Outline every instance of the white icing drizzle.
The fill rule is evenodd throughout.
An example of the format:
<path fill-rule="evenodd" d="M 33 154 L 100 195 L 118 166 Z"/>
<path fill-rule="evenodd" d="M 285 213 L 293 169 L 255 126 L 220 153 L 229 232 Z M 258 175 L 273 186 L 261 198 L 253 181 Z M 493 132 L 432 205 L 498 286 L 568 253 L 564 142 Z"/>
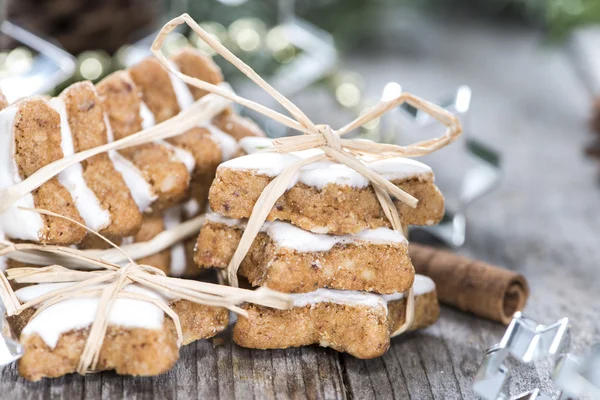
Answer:
<path fill-rule="evenodd" d="M 320 288 L 315 291 L 306 293 L 291 294 L 289 295 L 293 301 L 293 307 L 304 307 L 308 305 L 315 305 L 319 303 L 330 303 L 354 306 L 364 306 L 373 308 L 378 307 L 387 309 L 387 303 L 381 296 L 373 293 L 357 291 L 348 291 Z"/>
<path fill-rule="evenodd" d="M 186 219 L 187 218 L 192 218 L 200 214 L 200 205 L 197 199 L 193 198 L 192 198 L 184 203 L 183 202 L 183 207 Z"/>
<path fill-rule="evenodd" d="M 76 297 L 59 302 L 47 308 L 31 319 L 23 330 L 22 335 L 38 334 L 50 348 L 55 348 L 61 335 L 70 331 L 85 328 L 91 325 L 94 320 L 100 297 Z M 163 329 L 164 312 L 157 306 L 149 302 L 141 300 L 118 298 L 113 304 L 108 319 L 109 325 L 120 326 L 127 328 L 142 328 L 154 330 Z M 66 283 L 49 283 L 33 285 L 17 290 L 15 294 L 21 302 L 26 302 L 53 291 L 74 284 L 74 282 Z M 166 299 L 158 293 L 135 284 L 125 286 L 124 291 L 141 294 L 150 297 L 161 299 Z M 98 285 L 99 289 L 107 285 Z"/>
<path fill-rule="evenodd" d="M 211 139 L 215 141 L 221 148 L 223 162 L 232 158 L 238 150 L 237 141 L 229 135 L 212 125 L 200 125 L 209 130 L 211 134 Z M 178 104 L 181 111 L 186 109 L 193 104 L 195 100 L 186 83 L 173 74 L 169 73 L 170 80 L 177 99 Z M 175 146 L 163 140 L 158 140 L 156 142 L 172 150 L 177 160 L 185 164 L 187 169 L 191 173 L 195 167 L 195 159 L 192 153 L 180 147 Z M 142 128 L 146 129 L 155 125 L 156 121 L 154 115 L 144 102 L 140 101 L 140 115 L 142 119 Z M 170 62 L 170 64 L 175 70 L 179 70 L 174 63 Z"/>
<path fill-rule="evenodd" d="M 412 287 L 415 296 L 420 296 L 432 292 L 437 288 L 433 280 L 427 276 L 418 274 L 415 274 L 415 279 Z M 400 299 L 404 297 L 406 293 L 397 293 L 393 294 L 381 295 L 382 298 L 387 302 L 388 302 Z"/>
<path fill-rule="evenodd" d="M 191 174 L 195 167 L 195 159 L 192 153 L 180 147 L 175 146 L 168 142 L 164 140 L 158 140 L 154 142 L 165 147 L 171 151 L 173 155 L 173 159 L 182 163 L 186 166 L 187 171 Z"/>
<path fill-rule="evenodd" d="M 140 212 L 144 212 L 158 197 L 154 192 L 152 187 L 146 180 L 139 169 L 131 162 L 116 151 L 110 151 L 109 156 L 116 170 L 122 175 L 123 179 L 131 194 L 134 201 L 138 207 Z"/>
<path fill-rule="evenodd" d="M 374 229 L 366 229 L 360 232 L 355 235 L 357 239 L 368 242 L 376 244 L 383 244 L 393 242 L 398 243 L 402 242 L 407 243 L 407 241 L 403 234 L 395 230 L 383 227 L 381 227 Z"/>
<path fill-rule="evenodd" d="M 126 236 L 128 237 L 123 237 L 121 240 L 121 245 L 127 245 L 131 244 L 135 242 L 135 237 L 133 236 Z"/>
<path fill-rule="evenodd" d="M 140 116 L 142 120 L 142 129 L 147 129 L 155 125 L 155 119 L 154 115 L 151 111 L 143 101 L 140 101 Z"/>
<path fill-rule="evenodd" d="M 262 226 L 260 231 L 265 233 L 280 247 L 288 248 L 300 252 L 318 252 L 329 251 L 337 244 L 349 244 L 353 243 L 366 242 L 374 244 L 407 244 L 406 238 L 399 232 L 385 227 L 364 230 L 355 235 L 334 235 L 318 234 L 303 230 L 289 223 L 280 221 L 266 221 Z M 227 218 L 214 213 L 210 213 L 206 215 L 206 220 L 234 227 L 245 228 L 246 222 L 241 220 Z"/>
<path fill-rule="evenodd" d="M 284 168 L 291 164 L 320 153 L 322 150 L 315 149 L 287 154 L 269 153 L 258 152 L 257 144 L 266 148 L 266 141 L 262 140 L 251 141 L 245 140 L 242 143 L 243 148 L 250 150 L 250 154 L 227 161 L 220 165 L 218 169 L 249 170 L 256 174 L 274 177 L 280 174 Z M 368 186 L 370 182 L 357 172 L 345 165 L 326 160 L 303 166 L 289 187 L 294 185 L 298 182 L 321 189 L 330 184 L 360 188 Z M 424 164 L 411 159 L 399 157 L 365 163 L 367 167 L 389 180 L 396 180 L 405 179 L 431 173 L 431 168 Z"/>
<path fill-rule="evenodd" d="M 83 175 L 83 166 L 79 163 L 67 168 L 58 174 L 58 180 L 70 193 L 74 201 L 76 207 L 79 213 L 85 222 L 86 226 L 98 232 L 110 224 L 111 218 L 109 211 L 104 209 L 93 191 L 88 187 Z M 65 103 L 61 98 L 56 97 L 49 100 L 49 105 L 60 114 L 61 147 L 64 158 L 75 154 L 72 133 L 69 124 Z"/>
<path fill-rule="evenodd" d="M 223 161 L 233 158 L 238 148 L 237 141 L 229 135 L 212 125 L 201 125 L 210 131 L 211 137 L 221 148 Z M 187 84 L 172 73 L 169 72 L 171 83 L 177 99 L 177 102 L 181 111 L 185 110 L 193 104 L 195 100 Z M 158 142 L 172 149 L 175 153 L 177 158 L 187 166 L 189 172 L 193 171 L 195 164 L 195 160 L 192 154 L 186 150 L 180 148 L 169 144 L 161 140 Z M 140 108 L 140 113 L 143 123 L 143 128 L 145 129 L 155 124 L 155 119 L 148 107 L 142 102 Z M 170 66 L 175 70 L 179 71 L 178 67 L 174 63 L 169 61 Z"/>
<path fill-rule="evenodd" d="M 170 247 L 170 273 L 172 276 L 179 277 L 185 273 L 187 262 L 185 247 L 184 242 L 180 242 Z M 171 229 L 179 225 L 182 220 L 183 207 L 178 205 L 170 208 L 165 211 L 163 215 L 163 221 L 165 230 Z"/>
<path fill-rule="evenodd" d="M 192 153 L 182 148 L 174 146 L 168 142 L 164 140 L 158 140 L 154 142 L 162 145 L 172 151 L 174 156 L 174 160 L 181 162 L 185 165 L 187 170 L 191 173 L 194 169 L 196 164 L 195 159 Z M 142 120 L 142 128 L 147 129 L 155 125 L 155 119 L 154 115 L 144 102 L 140 100 L 140 116 Z"/>
<path fill-rule="evenodd" d="M 226 161 L 232 159 L 236 154 L 239 148 L 238 142 L 234 138 L 228 134 L 224 132 L 215 126 L 211 124 L 207 124 L 205 125 L 201 125 L 201 127 L 205 128 L 209 131 L 211 135 L 211 139 L 217 143 L 220 147 L 222 155 L 222 161 Z"/>
<path fill-rule="evenodd" d="M 4 212 L 0 214 L 0 230 L 8 237 L 16 239 L 38 241 L 41 233 L 44 227 L 44 223 L 41 215 L 33 212 L 21 210 L 17 207 L 35 208 L 34 203 L 33 195 L 30 193 L 25 195 Z M 0 189 L 5 189 L 23 181 L 21 180 L 15 158 L 14 124 L 18 110 L 18 106 L 10 106 L 0 111 Z"/>
<path fill-rule="evenodd" d="M 246 225 L 246 220 L 228 218 L 218 214 L 209 209 L 205 217 L 206 221 L 211 221 L 217 223 L 226 225 L 232 227 L 239 227 L 240 229 L 244 229 Z"/>
<path fill-rule="evenodd" d="M 171 83 L 175 93 L 180 110 L 182 111 L 186 109 L 193 104 L 195 100 L 189 88 L 186 83 L 172 73 L 169 72 Z M 168 61 L 170 65 L 174 70 L 179 71 L 179 70 L 175 63 Z"/>
<path fill-rule="evenodd" d="M 289 294 L 292 298 L 294 307 L 304 307 L 308 305 L 313 305 L 324 302 L 354 306 L 381 307 L 387 311 L 387 303 L 401 299 L 406 295 L 401 292 L 385 295 L 381 295 L 373 293 L 357 291 L 348 291 L 320 288 L 315 291 L 307 293 Z M 414 295 L 418 296 L 435 291 L 435 283 L 428 277 L 416 274 L 413 286 Z"/>
<path fill-rule="evenodd" d="M 131 194 L 134 201 L 138 207 L 140 212 L 144 212 L 158 197 L 154 192 L 152 186 L 147 182 L 142 173 L 135 165 L 115 150 L 110 150 L 108 154 L 116 170 L 122 175 L 123 179 Z M 105 112 L 104 120 L 107 131 L 107 142 L 114 142 L 114 135 L 107 115 Z"/>

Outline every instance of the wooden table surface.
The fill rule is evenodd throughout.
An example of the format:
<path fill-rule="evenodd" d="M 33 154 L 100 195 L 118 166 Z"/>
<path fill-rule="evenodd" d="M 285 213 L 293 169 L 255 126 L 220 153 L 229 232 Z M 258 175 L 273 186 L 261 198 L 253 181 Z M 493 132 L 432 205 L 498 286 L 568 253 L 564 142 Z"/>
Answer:
<path fill-rule="evenodd" d="M 387 56 L 368 52 L 348 58 L 344 66 L 364 74 L 370 92 L 375 93 L 389 80 L 399 80 L 408 91 L 433 99 L 461 84 L 470 84 L 474 94 L 469 130 L 499 149 L 503 154 L 504 176 L 500 188 L 470 208 L 467 244 L 461 252 L 523 273 L 529 280 L 532 294 L 525 312 L 540 323 L 550 323 L 567 315 L 573 323 L 573 350 L 578 352 L 600 340 L 600 301 L 597 288 L 600 280 L 600 190 L 597 177 L 598 167 L 583 156 L 582 149 L 589 137 L 587 122 L 590 105 L 589 95 L 575 75 L 564 50 L 546 46 L 538 33 L 532 30 L 462 22 L 437 24 L 419 51 L 388 51 Z M 155 378 L 122 377 L 110 372 L 30 383 L 18 377 L 14 365 L 0 370 L 0 398 L 22 398 L 109 399 L 122 397 L 171 399 L 214 398 L 325 398 L 357 398 L 470 399 L 475 397 L 471 390 L 472 379 L 486 348 L 498 342 L 505 329 L 501 325 L 443 308 L 439 322 L 428 329 L 393 339 L 390 350 L 381 358 L 364 361 L 317 346 L 273 351 L 254 351 L 235 346 L 226 334 L 223 345 L 214 345 L 212 341 L 200 341 L 182 348 L 180 360 L 172 371 Z M 517 368 L 512 388 L 515 394 L 538 386 L 554 395 L 545 364 L 529 368 Z M 333 108 L 317 107 L 314 100 L 301 99 L 300 103 L 318 122 L 339 120 Z"/>

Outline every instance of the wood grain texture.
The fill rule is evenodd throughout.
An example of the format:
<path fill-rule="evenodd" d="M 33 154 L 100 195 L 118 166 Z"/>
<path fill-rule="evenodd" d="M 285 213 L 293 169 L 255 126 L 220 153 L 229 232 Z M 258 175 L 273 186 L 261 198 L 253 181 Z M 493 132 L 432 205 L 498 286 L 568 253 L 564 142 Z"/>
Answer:
<path fill-rule="evenodd" d="M 531 286 L 531 297 L 525 313 L 542 323 L 550 323 L 564 316 L 570 317 L 574 326 L 573 349 L 579 352 L 600 340 L 600 301 L 597 294 L 600 253 L 600 193 L 595 165 L 583 157 L 582 148 L 588 139 L 587 124 L 589 99 L 573 73 L 568 60 L 560 49 L 541 46 L 537 32 L 515 28 L 438 22 L 422 38 L 408 37 L 384 55 L 367 53 L 351 56 L 344 66 L 362 73 L 369 84 L 366 92 L 376 98 L 387 81 L 399 81 L 405 89 L 430 99 L 438 98 L 465 83 L 472 87 L 474 94 L 472 112 L 466 124 L 467 133 L 487 141 L 503 153 L 504 179 L 498 189 L 470 208 L 467 246 L 460 253 L 521 272 L 527 277 Z M 180 360 L 171 372 L 155 378 L 121 377 L 113 373 L 94 374 L 84 377 L 75 375 L 31 384 L 18 377 L 14 365 L 0 370 L 0 398 L 109 399 L 126 397 L 136 399 L 266 399 L 472 399 L 471 383 L 486 348 L 499 341 L 504 331 L 501 325 L 443 308 L 439 322 L 430 328 L 393 339 L 389 352 L 379 359 L 361 360 L 318 347 L 269 351 L 253 351 L 233 345 L 229 333 L 224 334 L 224 344 L 215 346 L 212 341 L 201 341 L 182 348 Z M 311 90 L 294 100 L 317 122 L 331 121 L 334 126 L 341 125 L 351 117 L 335 110 L 334 102 L 322 92 Z M 515 378 L 511 386 L 515 394 L 538 385 L 550 394 L 554 393 L 545 366 L 541 364 L 528 367 L 514 366 Z"/>

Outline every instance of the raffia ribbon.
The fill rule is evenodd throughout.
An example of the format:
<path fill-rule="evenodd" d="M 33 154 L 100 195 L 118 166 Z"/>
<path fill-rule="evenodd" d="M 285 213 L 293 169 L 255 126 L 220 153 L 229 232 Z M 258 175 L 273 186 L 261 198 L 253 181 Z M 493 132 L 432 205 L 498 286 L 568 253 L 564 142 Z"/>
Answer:
<path fill-rule="evenodd" d="M 76 297 L 99 297 L 99 304 L 77 367 L 77 372 L 81 374 L 95 371 L 107 329 L 110 312 L 115 300 L 119 298 L 137 299 L 151 303 L 158 307 L 174 321 L 178 337 L 178 343 L 182 342 L 182 329 L 178 316 L 164 300 L 150 297 L 137 293 L 122 291 L 128 284 L 135 283 L 171 298 L 182 299 L 209 306 L 223 307 L 245 316 L 247 312 L 236 305 L 247 302 L 279 309 L 291 308 L 291 299 L 287 295 L 265 288 L 254 291 L 197 281 L 166 277 L 164 272 L 152 266 L 136 264 L 133 260 L 123 267 L 89 255 L 82 251 L 66 247 L 24 243 L 11 245 L 0 250 L 0 257 L 14 251 L 33 250 L 57 254 L 93 264 L 101 270 L 94 271 L 80 271 L 68 269 L 58 265 L 53 265 L 46 267 L 29 267 L 9 269 L 6 274 L 0 273 L 0 297 L 6 308 L 8 316 L 16 315 L 29 308 L 36 307 L 33 318 L 47 308 L 59 302 Z M 18 283 L 46 283 L 75 282 L 71 285 L 52 291 L 23 304 L 18 299 L 8 280 L 13 280 Z M 38 209 L 29 210 L 61 218 L 65 218 L 52 212 Z M 121 250 L 107 239 L 99 235 L 117 249 Z M 84 227 L 76 221 L 66 218 L 72 222 Z"/>
<path fill-rule="evenodd" d="M 239 244 L 228 267 L 228 277 L 231 285 L 237 286 L 237 270 L 276 201 L 286 190 L 294 177 L 303 166 L 326 159 L 330 159 L 348 166 L 362 175 L 370 181 L 383 210 L 393 229 L 403 233 L 398 211 L 392 200 L 392 196 L 412 207 L 416 207 L 418 200 L 373 171 L 366 166 L 365 156 L 372 160 L 394 157 L 416 157 L 431 153 L 454 141 L 462 131 L 461 125 L 457 117 L 442 108 L 409 93 L 403 93 L 392 100 L 380 102 L 362 115 L 337 131 L 326 125 L 316 125 L 294 104 L 271 86 L 251 68 L 232 53 L 213 36 L 204 30 L 186 13 L 167 23 L 159 33 L 152 46 L 152 51 L 164 67 L 187 83 L 211 93 L 219 95 L 262 114 L 290 128 L 300 131 L 303 135 L 274 140 L 275 152 L 286 153 L 318 148 L 324 153 L 300 161 L 285 168 L 282 173 L 269 183 L 257 200 Z M 265 91 L 291 114 L 294 119 L 281 114 L 269 108 L 208 83 L 184 74 L 172 67 L 161 50 L 163 44 L 168 34 L 181 24 L 186 24 L 207 44 Z M 423 141 L 407 146 L 389 145 L 341 138 L 341 136 L 397 107 L 404 102 L 428 114 L 447 127 L 443 136 Z M 409 329 L 414 319 L 414 294 L 412 288 L 408 290 L 406 317 L 405 323 L 392 335 L 398 335 Z"/>
<path fill-rule="evenodd" d="M 89 249 L 79 251 L 93 259 L 99 259 L 116 264 L 128 263 L 130 259 L 140 259 L 160 252 L 195 235 L 197 235 L 204 223 L 204 215 L 199 215 L 174 227 L 161 232 L 148 241 L 131 243 L 122 245 L 118 248 L 100 249 Z M 86 259 L 73 258 L 70 254 L 43 252 L 36 250 L 37 246 L 30 247 L 27 243 L 16 245 L 9 241 L 0 239 L 0 251 L 11 246 L 17 250 L 5 255 L 9 258 L 22 263 L 45 266 L 53 264 L 57 264 L 67 268 L 88 269 L 95 269 L 100 268 Z M 46 250 L 59 246 L 46 246 Z"/>

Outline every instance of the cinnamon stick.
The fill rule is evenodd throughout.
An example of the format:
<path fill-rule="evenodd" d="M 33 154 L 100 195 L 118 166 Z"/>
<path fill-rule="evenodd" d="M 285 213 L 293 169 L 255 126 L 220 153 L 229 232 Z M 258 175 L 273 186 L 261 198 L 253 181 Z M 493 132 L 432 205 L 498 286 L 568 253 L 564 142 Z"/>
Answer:
<path fill-rule="evenodd" d="M 480 317 L 508 324 L 515 312 L 523 309 L 529 294 L 529 288 L 524 276 L 513 271 L 508 270 L 477 260 L 470 259 L 450 252 L 419 244 L 411 243 L 408 248 L 416 273 L 428 276 L 435 282 L 440 302 L 444 303 L 465 312 L 471 313 Z"/>

